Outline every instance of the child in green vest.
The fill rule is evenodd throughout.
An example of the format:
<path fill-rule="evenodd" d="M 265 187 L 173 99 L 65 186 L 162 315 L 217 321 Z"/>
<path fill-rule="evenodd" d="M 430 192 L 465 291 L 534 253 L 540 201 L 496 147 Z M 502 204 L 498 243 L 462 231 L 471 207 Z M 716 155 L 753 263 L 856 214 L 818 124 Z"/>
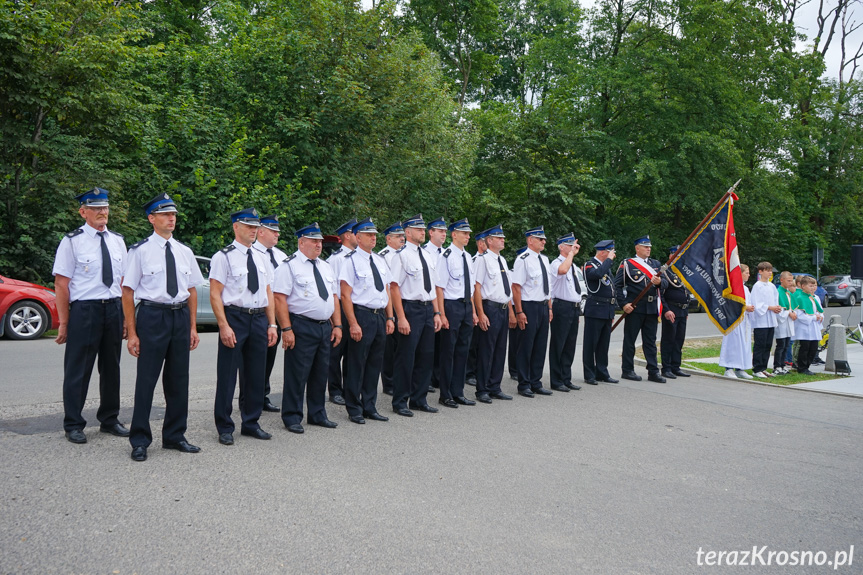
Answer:
<path fill-rule="evenodd" d="M 797 360 L 798 373 L 806 375 L 814 375 L 809 368 L 817 352 L 818 344 L 821 338 L 823 310 L 819 301 L 814 295 L 817 285 L 816 280 L 808 275 L 801 278 L 800 287 L 793 295 L 793 300 L 792 304 L 798 314 L 795 327 L 795 337 L 799 344 L 799 348 Z"/>

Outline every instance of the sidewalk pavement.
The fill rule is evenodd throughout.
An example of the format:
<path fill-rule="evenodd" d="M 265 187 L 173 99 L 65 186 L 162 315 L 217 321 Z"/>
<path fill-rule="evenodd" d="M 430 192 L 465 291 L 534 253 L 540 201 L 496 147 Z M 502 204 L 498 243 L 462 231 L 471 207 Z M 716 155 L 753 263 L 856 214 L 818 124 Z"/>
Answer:
<path fill-rule="evenodd" d="M 863 398 L 863 345 L 849 341 L 847 345 L 847 359 L 851 369 L 851 376 L 838 376 L 834 379 L 789 385 L 778 387 L 794 388 L 804 390 Z M 686 370 L 699 375 L 710 376 L 725 379 L 732 379 L 712 372 Z M 687 360 L 690 364 L 702 362 L 709 363 L 718 363 L 718 358 L 702 358 L 704 359 Z M 813 366 L 809 368 L 816 373 L 833 373 L 824 371 L 825 365 Z M 777 385 L 763 380 L 745 380 L 749 383 L 755 383 L 765 385 Z M 826 350 L 820 354 L 821 358 L 826 360 Z"/>

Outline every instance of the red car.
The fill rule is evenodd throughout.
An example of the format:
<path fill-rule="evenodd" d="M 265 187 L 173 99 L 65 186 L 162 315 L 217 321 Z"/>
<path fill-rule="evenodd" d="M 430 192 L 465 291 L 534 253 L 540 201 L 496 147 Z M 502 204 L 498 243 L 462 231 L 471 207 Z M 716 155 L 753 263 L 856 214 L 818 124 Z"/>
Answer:
<path fill-rule="evenodd" d="M 48 329 L 56 329 L 59 324 L 55 295 L 53 291 L 45 287 L 23 281 L 0 276 L 0 336 L 5 335 L 12 339 L 27 340 L 39 338 Z"/>

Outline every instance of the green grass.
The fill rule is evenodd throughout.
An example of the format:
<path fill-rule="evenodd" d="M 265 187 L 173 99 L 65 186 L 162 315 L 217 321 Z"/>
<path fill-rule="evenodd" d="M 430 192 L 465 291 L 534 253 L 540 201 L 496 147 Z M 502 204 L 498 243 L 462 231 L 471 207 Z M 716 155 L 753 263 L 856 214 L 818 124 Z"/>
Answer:
<path fill-rule="evenodd" d="M 722 338 L 708 338 L 704 339 L 690 340 L 685 342 L 682 352 L 682 360 L 718 357 L 720 356 Z"/>
<path fill-rule="evenodd" d="M 752 380 L 741 380 L 744 381 L 754 381 L 765 382 L 780 385 L 792 385 L 802 383 L 835 379 L 843 376 L 838 376 L 831 373 L 820 373 L 812 375 L 802 375 L 792 371 L 788 374 L 774 377 L 769 379 L 755 378 Z M 681 367 L 693 369 L 697 369 L 723 375 L 726 370 L 716 363 L 696 362 L 687 363 L 683 362 Z M 752 370 L 747 370 L 747 373 L 752 374 Z"/>

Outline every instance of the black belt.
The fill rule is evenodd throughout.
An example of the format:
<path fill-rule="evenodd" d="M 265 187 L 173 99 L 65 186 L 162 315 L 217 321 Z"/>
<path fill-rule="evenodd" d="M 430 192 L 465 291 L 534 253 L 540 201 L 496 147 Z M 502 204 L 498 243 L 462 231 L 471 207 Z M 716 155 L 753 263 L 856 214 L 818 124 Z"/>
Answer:
<path fill-rule="evenodd" d="M 469 298 L 460 298 L 456 299 L 445 299 L 445 301 L 448 301 L 458 303 L 468 303 L 472 300 Z"/>
<path fill-rule="evenodd" d="M 141 305 L 163 309 L 176 310 L 182 309 L 188 307 L 188 302 L 186 301 L 181 302 L 172 304 L 166 303 L 161 303 L 148 300 L 140 300 Z"/>
<path fill-rule="evenodd" d="M 588 298 L 592 301 L 596 301 L 602 303 L 606 303 L 616 305 L 617 301 L 615 297 L 609 298 L 599 296 L 589 295 Z"/>
<path fill-rule="evenodd" d="M 302 315 L 293 313 L 290 313 L 292 320 L 297 318 L 305 320 L 309 322 L 321 325 L 329 323 L 329 319 L 321 320 L 312 319 Z"/>
<path fill-rule="evenodd" d="M 685 309 L 689 308 L 687 303 L 683 303 L 666 301 L 665 303 L 670 306 L 675 307 L 679 309 Z"/>
<path fill-rule="evenodd" d="M 245 314 L 254 315 L 267 312 L 267 308 L 247 308 L 239 306 L 233 305 L 226 305 L 225 308 L 234 310 Z"/>
<path fill-rule="evenodd" d="M 409 303 L 426 306 L 431 305 L 432 305 L 432 301 L 414 300 L 403 300 L 403 303 Z"/>
<path fill-rule="evenodd" d="M 121 297 L 116 297 L 114 298 L 103 299 L 83 300 L 77 300 L 71 303 L 80 303 L 101 304 L 108 304 L 117 303 L 121 301 Z"/>
<path fill-rule="evenodd" d="M 543 304 L 547 306 L 549 300 L 545 299 L 547 300 L 533 301 L 524 301 L 521 303 L 526 304 L 535 304 L 540 305 L 538 304 Z"/>
<path fill-rule="evenodd" d="M 374 314 L 381 314 L 385 312 L 387 308 L 381 308 L 375 309 L 360 305 L 354 304 L 354 308 L 368 312 Z"/>
<path fill-rule="evenodd" d="M 482 301 L 483 305 L 487 305 L 495 308 L 506 309 L 507 309 L 509 303 L 501 303 L 495 302 L 491 300 L 483 299 Z"/>
<path fill-rule="evenodd" d="M 552 299 L 554 305 L 555 304 L 573 305 L 576 309 L 580 309 L 580 302 L 573 302 L 557 298 Z"/>

